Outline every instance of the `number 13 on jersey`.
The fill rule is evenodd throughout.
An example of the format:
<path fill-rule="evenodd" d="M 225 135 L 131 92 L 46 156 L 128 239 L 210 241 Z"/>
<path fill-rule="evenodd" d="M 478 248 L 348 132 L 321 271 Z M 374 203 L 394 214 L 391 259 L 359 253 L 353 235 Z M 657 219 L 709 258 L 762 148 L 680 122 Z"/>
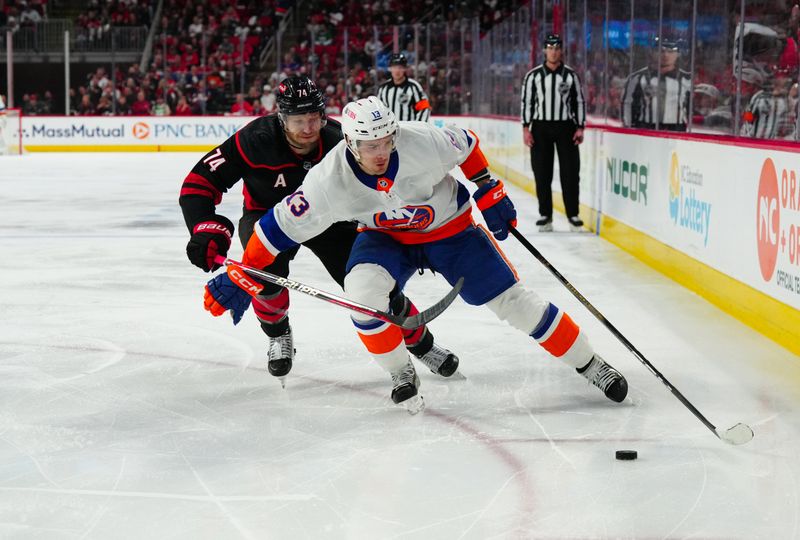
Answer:
<path fill-rule="evenodd" d="M 302 191 L 297 191 L 286 198 L 286 204 L 294 216 L 299 217 L 303 215 L 310 207 L 309 203 L 306 200 Z"/>

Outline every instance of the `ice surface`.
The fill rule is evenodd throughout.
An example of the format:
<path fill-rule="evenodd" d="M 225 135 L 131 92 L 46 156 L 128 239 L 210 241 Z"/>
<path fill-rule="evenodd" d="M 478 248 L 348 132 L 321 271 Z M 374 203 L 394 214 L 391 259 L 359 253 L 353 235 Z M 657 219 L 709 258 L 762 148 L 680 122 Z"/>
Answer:
<path fill-rule="evenodd" d="M 366 356 L 343 309 L 293 293 L 291 316 L 298 353 L 286 390 L 265 372 L 266 341 L 251 313 L 235 328 L 228 317 L 215 319 L 202 310 L 202 286 L 209 277 L 187 262 L 184 251 L 187 235 L 177 203 L 180 184 L 198 154 L 49 154 L 0 159 L 0 239 L 0 537 L 61 539 L 398 538 L 406 539 L 585 538 L 798 538 L 800 359 L 599 238 L 586 234 L 541 234 L 535 231 L 536 205 L 527 194 L 509 189 L 520 211 L 520 231 L 718 427 L 725 429 L 741 421 L 753 426 L 756 439 L 738 448 L 720 442 L 512 237 L 502 244 L 524 282 L 566 310 L 587 330 L 597 350 L 627 376 L 632 391 L 624 404 L 616 405 L 525 337 L 497 320 L 484 308 L 471 308 L 459 299 L 431 326 L 439 342 L 459 353 L 465 380 L 445 381 L 419 367 L 427 409 L 414 417 L 389 402 L 390 378 Z M 302 249 L 293 265 L 293 278 L 342 294 L 312 255 Z M 445 280 L 427 273 L 412 280 L 407 293 L 425 308 L 447 291 Z M 241 209 L 239 185 L 221 209 L 236 222 Z M 614 460 L 616 449 L 637 449 L 640 459 L 627 463 Z M 567 230 L 563 216 L 556 216 L 556 229 Z"/>

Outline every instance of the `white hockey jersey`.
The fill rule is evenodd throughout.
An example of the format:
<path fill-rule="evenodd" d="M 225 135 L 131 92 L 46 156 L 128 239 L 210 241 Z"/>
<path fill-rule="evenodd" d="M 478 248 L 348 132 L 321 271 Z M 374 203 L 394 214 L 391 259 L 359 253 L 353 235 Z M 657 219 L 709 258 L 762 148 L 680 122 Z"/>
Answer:
<path fill-rule="evenodd" d="M 446 238 L 464 230 L 471 221 L 470 195 L 465 186 L 450 175 L 449 171 L 460 164 L 469 177 L 467 161 L 478 162 L 473 168 L 485 166 L 485 159 L 477 148 L 477 139 L 472 133 L 456 127 L 438 128 L 423 122 L 399 122 L 396 150 L 392 153 L 387 171 L 379 177 L 366 174 L 358 166 L 343 140 L 309 171 L 300 189 L 286 198 L 261 219 L 255 230 L 260 241 L 273 255 L 320 234 L 334 222 L 357 220 L 363 229 L 383 231 L 402 243 L 414 244 Z M 478 159 L 470 159 L 474 151 Z"/>

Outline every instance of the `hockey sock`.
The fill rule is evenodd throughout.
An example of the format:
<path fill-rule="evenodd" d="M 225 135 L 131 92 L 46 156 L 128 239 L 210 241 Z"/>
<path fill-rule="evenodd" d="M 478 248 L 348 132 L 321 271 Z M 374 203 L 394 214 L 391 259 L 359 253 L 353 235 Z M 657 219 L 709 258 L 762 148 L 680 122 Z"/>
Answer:
<path fill-rule="evenodd" d="M 530 335 L 549 353 L 575 368 L 585 367 L 594 355 L 585 335 L 571 318 L 567 314 L 550 302 L 539 323 Z"/>
<path fill-rule="evenodd" d="M 417 356 L 421 356 L 428 352 L 432 346 L 434 339 L 432 334 L 425 325 L 414 329 L 402 329 L 403 339 L 408 350 Z M 390 305 L 392 313 L 403 316 L 412 316 L 418 314 L 419 312 L 415 305 L 403 294 L 399 293 L 392 298 Z"/>
<path fill-rule="evenodd" d="M 255 296 L 253 303 L 254 310 L 258 319 L 262 323 L 262 328 L 266 327 L 282 326 L 284 331 L 288 326 L 289 295 L 287 289 L 283 289 L 275 295 L 267 297 L 262 295 Z M 263 331 L 272 337 L 276 337 L 284 332 L 272 334 L 266 330 Z"/>

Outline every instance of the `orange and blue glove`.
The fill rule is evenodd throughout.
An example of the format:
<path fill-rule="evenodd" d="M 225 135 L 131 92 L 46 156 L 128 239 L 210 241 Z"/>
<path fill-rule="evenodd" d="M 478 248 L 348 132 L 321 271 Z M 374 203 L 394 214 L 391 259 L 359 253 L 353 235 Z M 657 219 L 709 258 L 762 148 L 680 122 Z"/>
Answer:
<path fill-rule="evenodd" d="M 508 237 L 509 225 L 516 226 L 517 222 L 517 215 L 513 204 L 507 194 L 501 181 L 495 180 L 491 180 L 479 188 L 473 195 L 478 207 L 481 211 L 488 227 L 496 239 L 503 240 Z"/>
<path fill-rule="evenodd" d="M 204 308 L 216 317 L 223 315 L 226 311 L 230 311 L 232 316 L 234 325 L 238 324 L 251 303 L 252 297 L 258 294 L 264 287 L 248 276 L 239 266 L 229 265 L 226 272 L 215 277 L 208 282 L 205 288 L 204 301 Z"/>

